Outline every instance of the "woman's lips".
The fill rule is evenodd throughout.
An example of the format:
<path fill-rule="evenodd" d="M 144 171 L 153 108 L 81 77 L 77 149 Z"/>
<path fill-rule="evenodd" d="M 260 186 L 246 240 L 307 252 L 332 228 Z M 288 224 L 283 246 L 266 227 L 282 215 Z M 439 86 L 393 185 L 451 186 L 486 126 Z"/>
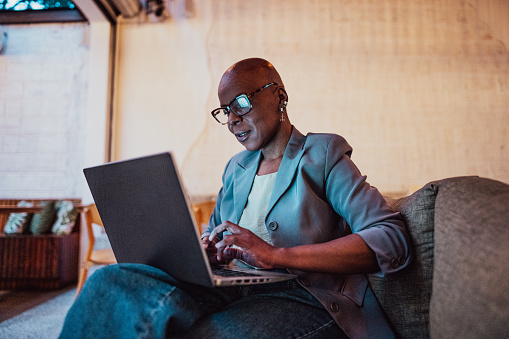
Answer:
<path fill-rule="evenodd" d="M 238 141 L 241 142 L 245 141 L 251 132 L 252 131 L 244 131 L 236 133 L 235 134 L 235 135 Z"/>

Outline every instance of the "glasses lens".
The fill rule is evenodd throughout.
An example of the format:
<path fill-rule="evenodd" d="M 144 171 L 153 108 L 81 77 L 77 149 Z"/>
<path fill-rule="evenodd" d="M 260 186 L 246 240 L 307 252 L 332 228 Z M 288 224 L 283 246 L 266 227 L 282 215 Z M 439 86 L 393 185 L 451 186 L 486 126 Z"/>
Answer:
<path fill-rule="evenodd" d="M 230 108 L 236 115 L 241 116 L 246 114 L 250 111 L 251 107 L 251 104 L 248 98 L 245 94 L 243 94 L 238 97 L 230 104 Z"/>
<path fill-rule="evenodd" d="M 214 111 L 213 114 L 217 121 L 218 121 L 222 124 L 224 124 L 228 123 L 228 110 L 225 108 L 219 108 Z"/>

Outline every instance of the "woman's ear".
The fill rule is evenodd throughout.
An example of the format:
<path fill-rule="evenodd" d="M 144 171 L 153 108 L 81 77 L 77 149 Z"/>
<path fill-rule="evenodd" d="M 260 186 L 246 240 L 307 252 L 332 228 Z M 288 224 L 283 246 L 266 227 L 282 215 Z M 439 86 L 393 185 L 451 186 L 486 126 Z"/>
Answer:
<path fill-rule="evenodd" d="M 286 91 L 283 87 L 279 87 L 278 90 L 278 94 L 280 101 L 281 102 L 288 101 L 288 96 Z"/>

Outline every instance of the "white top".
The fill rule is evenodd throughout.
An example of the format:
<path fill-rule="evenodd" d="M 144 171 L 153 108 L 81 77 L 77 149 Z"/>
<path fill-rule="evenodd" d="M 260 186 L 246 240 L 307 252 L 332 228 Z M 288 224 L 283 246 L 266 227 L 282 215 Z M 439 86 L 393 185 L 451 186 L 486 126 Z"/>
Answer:
<path fill-rule="evenodd" d="M 249 194 L 247 203 L 240 218 L 239 225 L 251 231 L 269 244 L 272 244 L 269 234 L 265 225 L 265 219 L 267 212 L 270 199 L 273 189 L 277 173 L 276 172 L 261 176 L 256 175 L 250 192 Z"/>

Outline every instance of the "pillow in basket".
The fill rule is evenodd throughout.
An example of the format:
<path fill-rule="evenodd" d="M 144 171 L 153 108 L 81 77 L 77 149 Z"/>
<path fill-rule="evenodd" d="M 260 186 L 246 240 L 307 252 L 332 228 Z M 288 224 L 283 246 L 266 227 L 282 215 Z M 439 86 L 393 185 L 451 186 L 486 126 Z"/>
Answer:
<path fill-rule="evenodd" d="M 5 234 L 23 234 L 27 229 L 31 216 L 31 214 L 24 212 L 20 213 L 11 213 L 5 226 L 4 230 Z M 19 207 L 33 207 L 33 203 L 28 202 L 24 201 L 20 201 L 17 205 Z"/>
<path fill-rule="evenodd" d="M 45 234 L 50 232 L 53 223 L 55 219 L 55 201 L 41 201 L 39 206 L 43 207 L 41 211 L 34 214 L 32 219 L 30 223 L 30 232 L 35 235 Z"/>
<path fill-rule="evenodd" d="M 67 235 L 71 233 L 75 225 L 78 213 L 74 206 L 73 202 L 64 200 L 59 200 L 56 205 L 57 217 L 55 222 L 52 227 L 52 233 L 58 235 Z"/>

